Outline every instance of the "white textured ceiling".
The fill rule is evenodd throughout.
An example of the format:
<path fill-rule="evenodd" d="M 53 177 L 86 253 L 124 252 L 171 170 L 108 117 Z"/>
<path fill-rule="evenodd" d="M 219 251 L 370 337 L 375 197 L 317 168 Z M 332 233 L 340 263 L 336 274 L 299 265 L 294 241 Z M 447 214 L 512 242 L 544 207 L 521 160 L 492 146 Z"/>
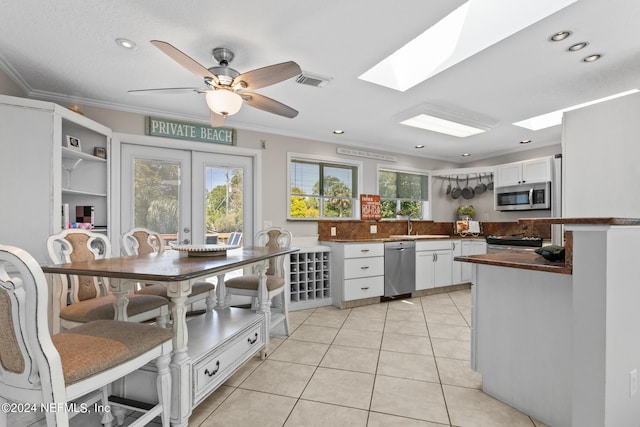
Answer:
<path fill-rule="evenodd" d="M 256 91 L 300 110 L 299 116 L 291 120 L 245 106 L 226 121 L 229 126 L 324 141 L 440 159 L 463 163 L 462 153 L 470 152 L 469 161 L 560 142 L 560 126 L 534 132 L 511 125 L 516 121 L 640 86 L 640 0 L 580 0 L 572 5 L 403 93 L 358 80 L 359 75 L 462 4 L 462 0 L 404 0 L 397 2 L 374 0 L 327 0 L 320 2 L 293 0 L 240 0 L 233 2 L 205 0 L 56 0 L 0 0 L 0 66 L 29 96 L 69 105 L 79 103 L 208 123 L 208 111 L 202 94 L 132 96 L 127 90 L 172 87 L 202 87 L 202 81 L 178 65 L 149 43 L 153 38 L 169 42 L 205 66 L 216 66 L 210 52 L 215 47 L 229 47 L 236 55 L 230 66 L 241 72 L 293 59 L 307 72 L 332 78 L 325 88 L 306 87 L 290 80 Z M 423 103 L 484 115 L 497 123 L 489 132 L 466 138 L 456 138 L 399 125 L 394 117 Z M 549 35 L 561 30 L 571 30 L 574 35 L 561 43 L 548 42 Z M 136 51 L 123 50 L 113 41 L 120 36 L 137 42 Z M 589 41 L 589 46 L 580 52 L 568 53 L 566 47 L 580 41 Z M 589 53 L 604 53 L 602 60 L 588 64 L 580 60 Z M 345 135 L 333 136 L 333 129 L 344 129 Z M 517 143 L 522 139 L 534 140 L 526 147 Z M 413 148 L 418 143 L 427 146 L 420 151 Z"/>

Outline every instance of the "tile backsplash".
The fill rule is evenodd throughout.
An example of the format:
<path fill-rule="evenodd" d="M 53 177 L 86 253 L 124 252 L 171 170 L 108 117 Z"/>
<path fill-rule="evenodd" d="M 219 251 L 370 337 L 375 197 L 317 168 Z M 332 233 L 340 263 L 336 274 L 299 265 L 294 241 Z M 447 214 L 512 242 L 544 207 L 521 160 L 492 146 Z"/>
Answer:
<path fill-rule="evenodd" d="M 384 238 L 390 235 L 400 235 L 407 234 L 408 224 L 406 220 L 388 220 L 380 221 L 370 220 L 366 221 L 360 220 L 320 220 L 318 224 L 318 240 L 324 241 L 339 240 L 361 240 Z M 547 224 L 532 225 L 515 222 L 481 222 L 482 236 L 497 235 L 506 236 L 517 235 L 547 239 L 551 239 L 551 227 Z M 440 222 L 411 220 L 412 229 L 411 234 L 441 234 L 454 235 L 454 222 Z M 336 230 L 335 236 L 330 235 L 333 226 Z M 371 233 L 372 225 L 377 229 L 377 233 Z"/>

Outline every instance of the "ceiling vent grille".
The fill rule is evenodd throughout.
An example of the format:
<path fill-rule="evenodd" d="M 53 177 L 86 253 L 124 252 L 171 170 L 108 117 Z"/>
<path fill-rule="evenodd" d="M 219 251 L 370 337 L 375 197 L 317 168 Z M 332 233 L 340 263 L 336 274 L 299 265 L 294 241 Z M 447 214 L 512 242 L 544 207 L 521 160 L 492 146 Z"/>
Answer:
<path fill-rule="evenodd" d="M 296 82 L 300 84 L 307 85 L 315 87 L 323 87 L 327 85 L 331 79 L 329 78 L 311 74 L 304 72 L 296 78 Z"/>

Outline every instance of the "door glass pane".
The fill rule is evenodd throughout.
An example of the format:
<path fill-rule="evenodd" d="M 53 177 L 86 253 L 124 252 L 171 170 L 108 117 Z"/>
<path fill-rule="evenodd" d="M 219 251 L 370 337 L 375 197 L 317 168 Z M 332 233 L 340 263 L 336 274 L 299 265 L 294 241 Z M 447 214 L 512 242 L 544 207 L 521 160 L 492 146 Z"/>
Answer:
<path fill-rule="evenodd" d="M 244 176 L 242 168 L 214 167 L 209 166 L 205 167 L 206 190 L 205 217 L 206 243 L 226 242 L 231 232 L 243 232 L 243 180 Z"/>
<path fill-rule="evenodd" d="M 180 163 L 176 162 L 144 159 L 135 159 L 134 164 L 135 181 L 134 186 L 134 227 L 145 227 L 163 234 L 167 242 L 177 240 L 177 235 L 179 224 Z"/>

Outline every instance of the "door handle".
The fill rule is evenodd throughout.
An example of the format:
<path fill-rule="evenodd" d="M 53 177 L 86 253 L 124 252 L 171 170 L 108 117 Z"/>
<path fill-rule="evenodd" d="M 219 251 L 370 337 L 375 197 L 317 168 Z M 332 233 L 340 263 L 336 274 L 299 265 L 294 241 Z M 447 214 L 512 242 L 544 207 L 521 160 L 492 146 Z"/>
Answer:
<path fill-rule="evenodd" d="M 533 194 L 534 190 L 532 186 L 529 191 L 529 203 L 530 207 L 533 207 Z"/>
<path fill-rule="evenodd" d="M 403 251 L 406 249 L 404 248 L 396 248 L 397 251 Z"/>
<path fill-rule="evenodd" d="M 360 268 L 364 270 L 369 269 L 369 266 L 363 266 Z"/>

